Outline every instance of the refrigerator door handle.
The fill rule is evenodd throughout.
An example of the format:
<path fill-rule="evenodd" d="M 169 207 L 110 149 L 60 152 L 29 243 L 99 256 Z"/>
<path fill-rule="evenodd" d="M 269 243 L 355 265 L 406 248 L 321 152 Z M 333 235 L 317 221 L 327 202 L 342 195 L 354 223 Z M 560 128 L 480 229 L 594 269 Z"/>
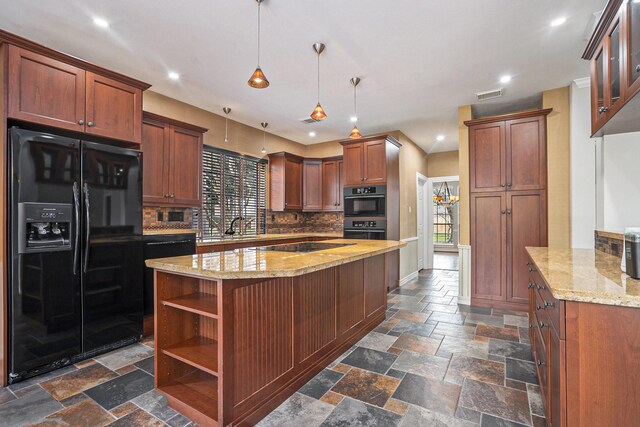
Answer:
<path fill-rule="evenodd" d="M 80 220 L 79 189 L 78 182 L 74 182 L 73 187 L 73 192 L 75 215 L 75 241 L 73 261 L 73 270 L 75 276 L 78 272 L 79 252 L 79 239 L 81 231 L 80 228 Z"/>
<path fill-rule="evenodd" d="M 84 273 L 87 273 L 89 257 L 90 245 L 89 247 L 90 231 L 90 209 L 89 188 L 88 184 L 84 182 L 84 190 L 85 210 L 86 214 L 85 227 L 86 231 L 85 236 L 84 261 L 84 265 L 83 269 Z"/>

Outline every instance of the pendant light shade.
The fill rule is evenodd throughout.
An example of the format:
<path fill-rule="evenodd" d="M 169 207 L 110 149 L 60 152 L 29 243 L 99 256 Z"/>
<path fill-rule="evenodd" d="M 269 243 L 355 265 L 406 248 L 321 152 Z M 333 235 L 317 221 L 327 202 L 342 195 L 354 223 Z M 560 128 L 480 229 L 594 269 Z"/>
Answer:
<path fill-rule="evenodd" d="M 229 143 L 228 134 L 228 115 L 231 111 L 231 108 L 227 107 L 223 107 L 223 111 L 225 114 L 225 133 L 224 144 Z"/>
<path fill-rule="evenodd" d="M 249 86 L 253 88 L 261 89 L 265 88 L 269 86 L 269 82 L 260 67 L 260 7 L 263 0 L 256 0 L 258 7 L 258 20 L 257 37 L 258 59 L 258 64 L 255 70 L 248 81 Z"/>
<path fill-rule="evenodd" d="M 354 112 L 355 122 L 354 127 L 351 132 L 349 136 L 350 139 L 358 139 L 363 137 L 360 131 L 357 126 L 358 117 L 357 110 L 357 87 L 360 81 L 360 77 L 353 77 L 350 81 L 354 89 Z"/>
<path fill-rule="evenodd" d="M 320 55 L 324 50 L 326 46 L 322 43 L 318 43 L 313 44 L 313 48 L 317 55 L 317 97 L 318 101 L 316 106 L 310 116 L 312 118 L 317 121 L 325 120 L 327 116 L 320 102 Z"/>
<path fill-rule="evenodd" d="M 261 153 L 266 154 L 267 150 L 266 149 L 266 128 L 268 127 L 268 123 L 266 122 L 261 122 L 261 125 L 263 129 L 263 148 L 261 149 Z"/>

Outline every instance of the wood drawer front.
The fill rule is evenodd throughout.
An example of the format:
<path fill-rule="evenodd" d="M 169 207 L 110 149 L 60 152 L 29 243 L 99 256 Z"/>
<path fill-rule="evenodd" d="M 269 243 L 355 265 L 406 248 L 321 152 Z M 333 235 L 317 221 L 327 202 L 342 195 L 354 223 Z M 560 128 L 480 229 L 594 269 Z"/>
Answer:
<path fill-rule="evenodd" d="M 541 297 L 547 314 L 555 331 L 558 335 L 560 339 L 565 339 L 565 312 L 564 314 L 565 305 L 564 301 L 555 299 L 547 286 L 539 291 Z"/>
<path fill-rule="evenodd" d="M 545 308 L 544 304 L 544 300 L 541 295 L 540 291 L 534 289 L 535 295 L 535 304 L 536 324 L 539 329 L 543 332 L 543 338 L 547 338 L 545 335 L 545 331 L 551 327 L 551 321 Z M 545 339 L 545 346 L 548 347 L 548 341 L 549 340 Z"/>
<path fill-rule="evenodd" d="M 534 357 L 541 391 L 545 406 L 545 411 L 547 411 L 549 407 L 549 381 L 548 383 L 549 375 L 549 366 L 548 362 L 549 360 L 546 343 L 548 342 L 549 338 L 548 336 L 549 332 L 548 328 L 535 327 L 535 340 L 533 344 L 534 348 Z"/>

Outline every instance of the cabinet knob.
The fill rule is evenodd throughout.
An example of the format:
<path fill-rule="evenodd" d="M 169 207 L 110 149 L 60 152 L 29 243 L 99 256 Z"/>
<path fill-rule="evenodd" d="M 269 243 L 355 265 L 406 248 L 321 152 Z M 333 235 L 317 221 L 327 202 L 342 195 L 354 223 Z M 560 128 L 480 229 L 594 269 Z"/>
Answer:
<path fill-rule="evenodd" d="M 544 304 L 545 308 L 548 307 L 554 307 L 554 303 L 550 303 L 546 301 L 544 301 Z"/>
<path fill-rule="evenodd" d="M 539 324 L 540 328 L 544 328 L 545 326 L 544 322 L 540 321 Z"/>
<path fill-rule="evenodd" d="M 501 212 L 502 215 L 505 215 L 506 213 L 505 209 L 504 211 L 503 209 Z"/>
<path fill-rule="evenodd" d="M 640 65 L 637 65 L 635 69 L 635 71 L 640 73 Z"/>
<path fill-rule="evenodd" d="M 505 184 L 501 184 L 501 187 L 505 188 L 503 187 L 507 186 Z"/>
<path fill-rule="evenodd" d="M 536 308 L 537 310 L 541 310 L 543 308 L 538 304 L 537 303 Z"/>
<path fill-rule="evenodd" d="M 84 119 L 83 121 L 82 119 L 78 121 L 79 126 L 80 125 L 84 125 L 85 121 L 84 123 Z"/>
<path fill-rule="evenodd" d="M 94 126 L 94 122 L 90 121 L 86 124 L 90 127 L 93 127 Z"/>
<path fill-rule="evenodd" d="M 534 328 L 534 324 L 530 324 L 529 327 L 530 329 Z"/>
<path fill-rule="evenodd" d="M 529 289 L 533 288 L 533 284 L 530 282 L 529 281 L 527 289 L 528 288 Z"/>
<path fill-rule="evenodd" d="M 507 215 L 511 215 L 511 211 L 509 208 L 507 211 Z"/>
<path fill-rule="evenodd" d="M 169 194 L 165 194 L 164 197 L 166 198 L 170 198 L 170 195 Z"/>
<path fill-rule="evenodd" d="M 175 195 L 171 194 L 170 196 L 171 198 L 175 198 Z"/>
<path fill-rule="evenodd" d="M 541 361 L 543 360 L 538 360 L 537 362 L 538 366 L 542 366 L 545 365 L 545 362 Z"/>
<path fill-rule="evenodd" d="M 602 106 L 598 108 L 598 112 L 601 114 L 606 112 L 610 109 L 608 107 Z"/>
<path fill-rule="evenodd" d="M 512 187 L 512 184 L 507 184 L 507 187 L 510 188 Z"/>
<path fill-rule="evenodd" d="M 364 177 L 364 181 L 367 181 L 369 179 L 366 177 Z"/>

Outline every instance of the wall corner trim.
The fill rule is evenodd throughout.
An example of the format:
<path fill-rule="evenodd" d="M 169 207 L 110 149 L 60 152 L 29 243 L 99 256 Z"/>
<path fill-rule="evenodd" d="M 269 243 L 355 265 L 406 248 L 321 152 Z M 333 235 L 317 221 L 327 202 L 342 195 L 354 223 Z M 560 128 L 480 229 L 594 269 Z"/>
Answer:
<path fill-rule="evenodd" d="M 470 297 L 471 293 L 471 245 L 458 244 L 459 254 L 459 291 L 458 304 L 470 305 L 471 301 Z"/>
<path fill-rule="evenodd" d="M 410 274 L 406 276 L 400 280 L 400 286 L 404 285 L 408 283 L 417 278 L 418 278 L 419 274 L 419 271 L 415 271 Z"/>
<path fill-rule="evenodd" d="M 573 81 L 579 89 L 580 88 L 585 88 L 590 87 L 590 78 L 588 77 L 584 77 L 582 78 L 578 78 L 573 80 Z"/>

